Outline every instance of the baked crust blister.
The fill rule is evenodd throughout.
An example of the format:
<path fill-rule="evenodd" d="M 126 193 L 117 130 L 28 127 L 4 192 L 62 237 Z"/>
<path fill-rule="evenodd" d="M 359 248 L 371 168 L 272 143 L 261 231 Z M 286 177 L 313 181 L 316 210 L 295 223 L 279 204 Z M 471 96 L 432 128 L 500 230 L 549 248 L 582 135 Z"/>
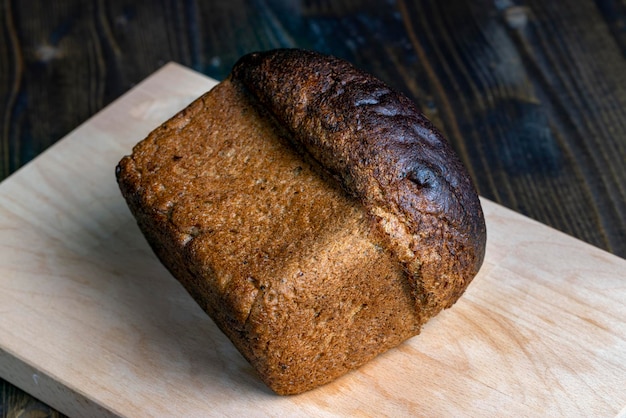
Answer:
<path fill-rule="evenodd" d="M 332 380 L 418 333 L 423 323 L 458 299 L 483 263 L 486 234 L 481 205 L 467 173 L 447 142 L 407 98 L 344 61 L 305 50 L 276 50 L 244 56 L 234 67 L 230 77 L 154 131 L 120 162 L 116 172 L 120 189 L 154 252 L 255 368 L 264 382 L 279 394 L 301 393 Z"/>

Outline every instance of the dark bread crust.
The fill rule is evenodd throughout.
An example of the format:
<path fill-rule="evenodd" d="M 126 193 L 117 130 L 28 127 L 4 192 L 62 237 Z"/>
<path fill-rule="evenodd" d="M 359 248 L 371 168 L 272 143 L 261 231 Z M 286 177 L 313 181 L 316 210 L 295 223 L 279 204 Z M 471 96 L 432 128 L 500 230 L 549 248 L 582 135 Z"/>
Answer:
<path fill-rule="evenodd" d="M 478 271 L 483 261 L 486 242 L 486 230 L 480 202 L 467 171 L 446 140 L 406 96 L 392 90 L 378 79 L 357 69 L 345 61 L 310 51 L 285 49 L 252 54 L 242 57 L 232 70 L 231 80 L 246 87 L 320 164 L 339 178 L 346 189 L 361 201 L 389 238 L 389 244 L 409 275 L 415 299 L 425 319 L 450 306 L 459 298 Z"/>

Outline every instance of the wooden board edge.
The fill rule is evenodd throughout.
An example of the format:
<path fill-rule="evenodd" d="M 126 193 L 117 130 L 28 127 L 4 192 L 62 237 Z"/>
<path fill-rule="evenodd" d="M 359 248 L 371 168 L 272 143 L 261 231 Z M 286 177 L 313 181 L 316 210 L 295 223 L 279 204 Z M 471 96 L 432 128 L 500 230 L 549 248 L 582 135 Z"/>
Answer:
<path fill-rule="evenodd" d="M 110 418 L 121 416 L 97 403 L 93 400 L 64 384 L 58 380 L 24 361 L 20 357 L 0 348 L 0 376 L 10 383 L 66 415 L 74 417 L 97 417 Z"/>

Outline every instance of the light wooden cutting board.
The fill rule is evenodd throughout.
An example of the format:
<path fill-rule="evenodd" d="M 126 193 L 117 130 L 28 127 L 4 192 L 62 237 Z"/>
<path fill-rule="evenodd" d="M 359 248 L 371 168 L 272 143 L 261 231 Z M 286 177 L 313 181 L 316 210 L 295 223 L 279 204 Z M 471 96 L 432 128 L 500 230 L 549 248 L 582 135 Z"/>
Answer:
<path fill-rule="evenodd" d="M 175 64 L 170 63 L 0 185 L 0 375 L 67 414 L 78 416 L 111 415 L 136 416 L 298 416 L 615 416 L 626 407 L 626 261 L 484 200 L 488 231 L 487 261 L 463 298 L 452 308 L 429 322 L 420 335 L 330 385 L 296 397 L 277 397 L 262 385 L 246 362 L 153 255 L 136 226 L 118 190 L 114 175 L 115 164 L 149 131 L 214 85 L 214 81 Z"/>

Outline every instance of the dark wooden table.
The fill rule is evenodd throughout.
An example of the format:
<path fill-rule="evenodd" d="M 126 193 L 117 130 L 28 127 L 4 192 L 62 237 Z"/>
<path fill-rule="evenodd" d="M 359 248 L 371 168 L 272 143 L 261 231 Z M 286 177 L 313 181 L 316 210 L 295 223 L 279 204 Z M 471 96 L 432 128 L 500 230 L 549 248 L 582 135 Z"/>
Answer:
<path fill-rule="evenodd" d="M 512 209 L 622 257 L 626 257 L 626 0 L 448 0 L 392 0 L 375 2 L 370 0 L 250 0 L 206 1 L 60 0 L 56 1 L 2 0 L 0 4 L 0 180 L 5 178 L 168 61 L 175 61 L 218 79 L 224 78 L 237 58 L 247 52 L 278 47 L 303 47 L 339 56 L 376 75 L 413 98 L 452 143 L 468 167 L 481 195 Z M 60 416 L 57 412 L 0 379 L 0 417 Z"/>

